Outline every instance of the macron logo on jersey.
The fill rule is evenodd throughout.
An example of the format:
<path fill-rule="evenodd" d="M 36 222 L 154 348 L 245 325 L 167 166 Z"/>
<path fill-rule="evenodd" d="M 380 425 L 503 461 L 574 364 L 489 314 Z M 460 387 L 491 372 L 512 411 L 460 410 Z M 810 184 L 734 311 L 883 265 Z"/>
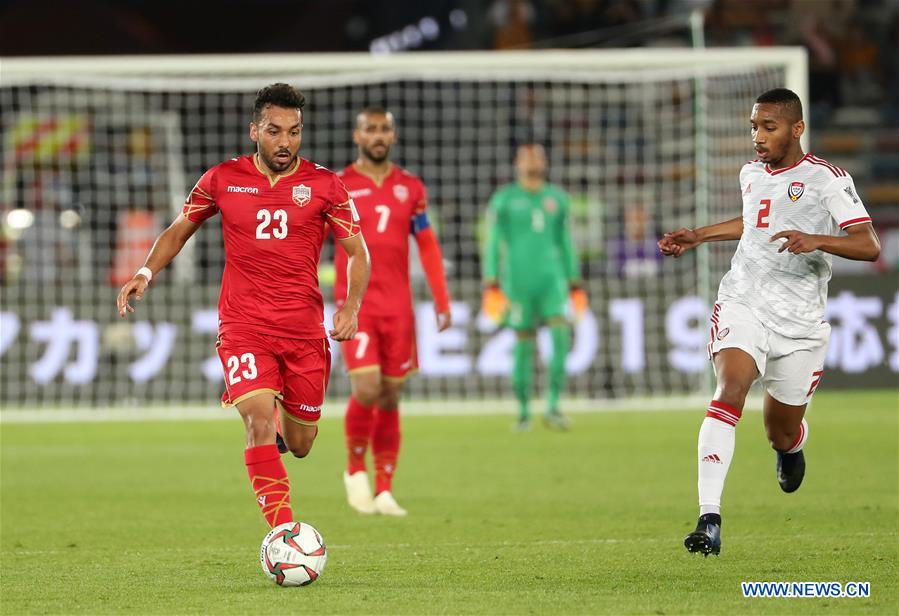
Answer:
<path fill-rule="evenodd" d="M 258 188 L 254 187 L 232 186 L 228 186 L 226 190 L 229 193 L 243 193 L 258 194 L 259 190 Z"/>

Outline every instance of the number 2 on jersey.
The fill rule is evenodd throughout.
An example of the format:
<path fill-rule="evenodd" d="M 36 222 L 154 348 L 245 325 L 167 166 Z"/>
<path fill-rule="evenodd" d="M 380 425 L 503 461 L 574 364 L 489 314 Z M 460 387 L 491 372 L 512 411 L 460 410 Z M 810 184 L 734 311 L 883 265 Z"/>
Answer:
<path fill-rule="evenodd" d="M 288 231 L 287 222 L 287 213 L 284 209 L 279 209 L 272 212 L 266 209 L 260 209 L 257 213 L 256 219 L 261 221 L 256 229 L 256 239 L 270 239 L 273 237 L 276 239 L 284 239 L 287 235 Z M 273 218 L 277 226 L 272 225 L 269 230 Z"/>
<path fill-rule="evenodd" d="M 758 214 L 757 223 L 757 228 L 768 228 L 769 226 L 768 218 L 770 213 L 771 207 L 771 199 L 764 199 L 760 201 L 761 208 Z"/>

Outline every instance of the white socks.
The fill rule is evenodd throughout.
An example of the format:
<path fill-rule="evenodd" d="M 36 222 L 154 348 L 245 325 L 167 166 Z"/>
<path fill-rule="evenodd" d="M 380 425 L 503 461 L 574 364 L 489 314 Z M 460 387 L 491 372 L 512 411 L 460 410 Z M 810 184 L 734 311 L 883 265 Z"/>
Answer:
<path fill-rule="evenodd" d="M 735 426 L 742 412 L 714 399 L 710 404 L 705 418 L 699 431 L 698 446 L 698 487 L 700 515 L 711 513 L 720 514 L 721 498 L 727 473 L 733 457 L 735 446 Z"/>

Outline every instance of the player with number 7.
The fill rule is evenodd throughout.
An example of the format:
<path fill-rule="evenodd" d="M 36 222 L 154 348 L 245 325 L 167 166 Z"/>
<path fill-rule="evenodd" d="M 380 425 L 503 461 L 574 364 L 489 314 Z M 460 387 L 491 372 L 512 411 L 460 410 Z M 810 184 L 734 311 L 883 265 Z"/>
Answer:
<path fill-rule="evenodd" d="M 445 277 L 442 253 L 428 215 L 427 194 L 422 180 L 390 161 L 390 150 L 398 138 L 394 115 L 384 108 L 371 106 L 357 114 L 353 137 L 359 156 L 339 174 L 360 212 L 362 229 L 372 255 L 372 274 L 364 305 L 360 313 L 358 334 L 342 344 L 342 355 L 350 377 L 352 394 L 345 413 L 345 431 L 348 459 L 344 480 L 349 505 L 361 513 L 403 516 L 408 513 L 393 497 L 393 477 L 397 466 L 401 439 L 399 401 L 407 377 L 418 369 L 414 318 L 409 273 L 409 237 L 415 238 L 420 261 L 432 293 L 437 330 L 442 332 L 451 326 L 450 298 Z M 335 255 L 337 275 L 334 291 L 338 308 L 349 300 L 346 274 L 347 252 L 338 244 Z M 370 486 L 365 459 L 370 447 L 374 464 L 374 494 Z"/>

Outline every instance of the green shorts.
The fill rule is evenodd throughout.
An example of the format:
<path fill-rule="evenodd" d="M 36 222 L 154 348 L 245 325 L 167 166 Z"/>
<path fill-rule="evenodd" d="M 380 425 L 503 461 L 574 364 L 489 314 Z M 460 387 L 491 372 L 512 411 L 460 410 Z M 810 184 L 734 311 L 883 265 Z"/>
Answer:
<path fill-rule="evenodd" d="M 513 330 L 520 331 L 534 330 L 549 320 L 555 318 L 565 319 L 568 298 L 563 285 L 553 285 L 539 293 L 521 294 L 507 294 L 509 304 L 505 318 L 505 325 Z"/>

